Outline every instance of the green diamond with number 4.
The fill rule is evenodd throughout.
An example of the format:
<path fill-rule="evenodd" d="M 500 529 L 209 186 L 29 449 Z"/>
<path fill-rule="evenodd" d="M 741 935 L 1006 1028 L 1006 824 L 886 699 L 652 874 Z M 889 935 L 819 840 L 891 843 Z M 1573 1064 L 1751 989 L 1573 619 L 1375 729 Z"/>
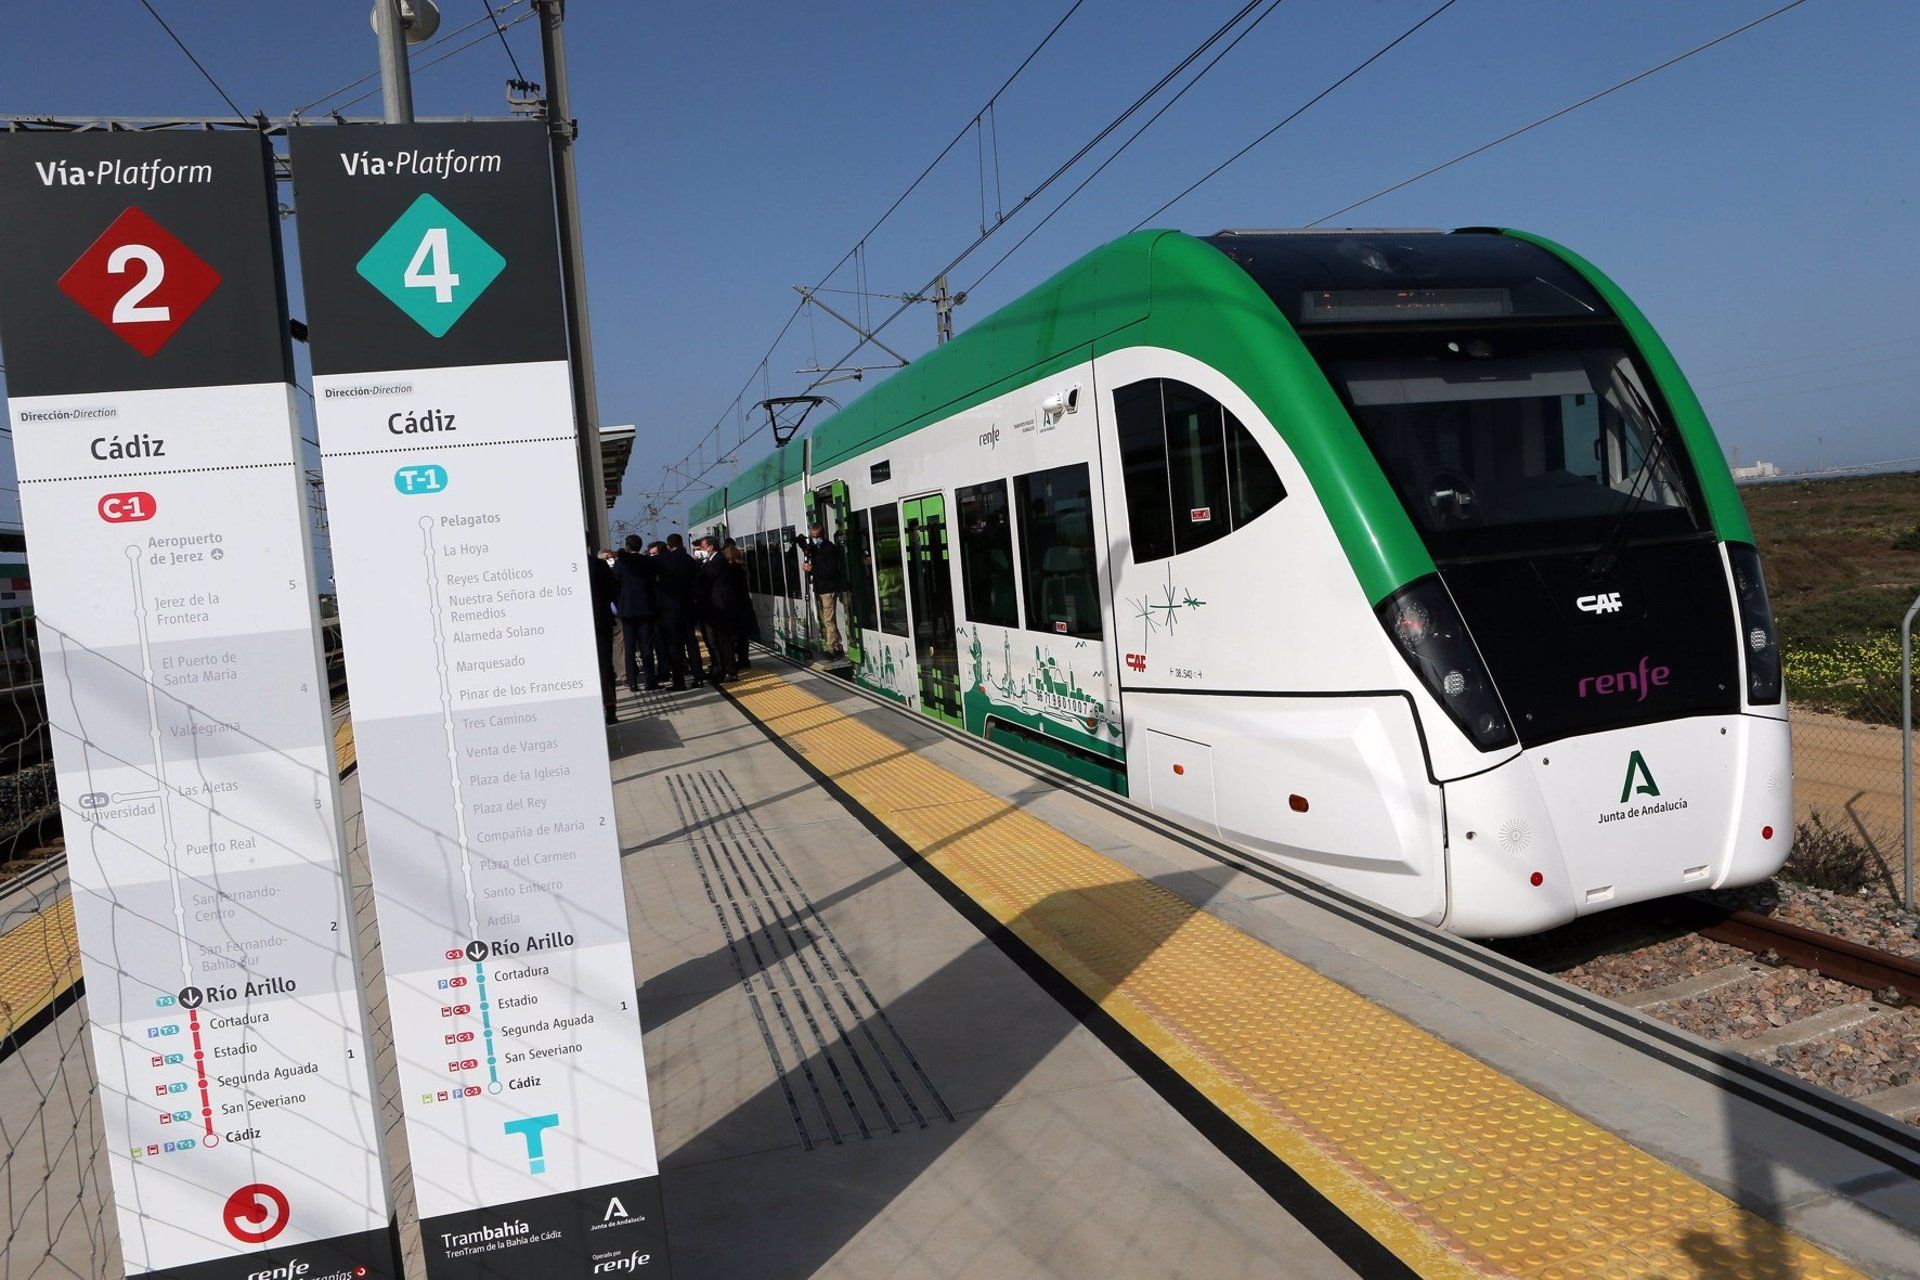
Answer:
<path fill-rule="evenodd" d="M 506 259 L 432 195 L 423 193 L 356 264 L 360 275 L 435 338 L 444 336 L 503 270 Z"/>

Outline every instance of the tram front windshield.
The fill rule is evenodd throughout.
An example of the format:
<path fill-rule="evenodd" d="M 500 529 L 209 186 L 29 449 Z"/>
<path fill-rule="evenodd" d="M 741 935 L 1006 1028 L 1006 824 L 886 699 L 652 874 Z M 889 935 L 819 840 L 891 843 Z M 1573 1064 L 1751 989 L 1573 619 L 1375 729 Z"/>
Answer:
<path fill-rule="evenodd" d="M 1323 365 L 1436 560 L 1567 549 L 1615 538 L 1679 537 L 1699 529 L 1690 467 L 1671 424 L 1665 421 L 1629 351 L 1608 341 L 1530 344 L 1520 329 L 1476 335 L 1461 333 L 1395 342 L 1393 355 L 1366 354 L 1361 343 L 1342 343 L 1344 353 L 1323 352 Z"/>

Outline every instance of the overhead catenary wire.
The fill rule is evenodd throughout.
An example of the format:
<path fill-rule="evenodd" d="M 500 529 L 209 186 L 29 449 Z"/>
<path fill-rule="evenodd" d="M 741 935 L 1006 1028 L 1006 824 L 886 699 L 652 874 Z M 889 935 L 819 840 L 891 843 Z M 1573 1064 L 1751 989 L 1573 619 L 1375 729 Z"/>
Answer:
<path fill-rule="evenodd" d="M 931 290 L 940 276 L 948 274 L 967 259 L 999 229 L 1042 195 L 1056 182 L 1222 39 L 1259 6 L 1261 0 L 1249 0 L 1199 45 L 1060 164 L 989 227 L 929 279 L 915 294 L 919 296 Z M 843 364 L 915 303 L 903 302 L 838 360 L 835 366 Z M 820 384 L 817 380 L 806 388 L 809 392 Z"/>
<path fill-rule="evenodd" d="M 1445 0 L 1438 7 L 1327 86 L 1304 103 L 1135 224 L 1131 230 L 1137 230 L 1156 218 L 1289 124 L 1435 19 L 1452 6 L 1458 0 Z"/>
<path fill-rule="evenodd" d="M 974 128 L 980 113 L 975 113 L 820 279 L 810 292 L 821 290 L 855 255 L 862 255 L 864 246 Z M 743 401 L 754 380 L 767 371 L 774 353 L 806 306 L 804 298 L 789 313 L 767 349 L 721 414 L 680 461 L 663 470 L 672 474 L 693 460 L 735 412 L 741 409 Z M 1086 0 L 1075 0 L 987 99 L 980 112 L 989 111 L 1082 6 Z M 752 437 L 743 428 L 736 447 Z M 672 497 L 677 498 L 689 486 L 683 485 Z M 862 282 L 858 291 L 866 292 Z M 820 367 L 817 357 L 813 365 Z"/>
<path fill-rule="evenodd" d="M 415 75 L 491 39 L 492 33 L 484 32 L 465 43 L 410 67 L 410 74 Z M 369 90 L 332 108 L 336 112 L 341 112 L 382 92 L 379 86 Z M 518 15 L 504 25 L 504 29 L 510 29 L 537 16 L 535 11 Z"/>
<path fill-rule="evenodd" d="M 229 108 L 244 122 L 250 118 L 240 109 L 232 98 L 167 22 L 149 0 L 138 0 L 141 4 L 179 48 L 192 64 L 221 97 Z"/>
<path fill-rule="evenodd" d="M 1109 166 L 1124 153 L 1234 48 L 1263 22 L 1285 0 L 1271 0 L 1266 9 L 1261 12 L 1127 138 L 1048 212 L 1024 233 L 1011 247 L 980 274 L 965 291 L 970 293 L 974 291 L 1027 243 Z"/>
<path fill-rule="evenodd" d="M 1249 0 L 1180 61 L 1066 159 L 936 273 L 914 295 L 924 295 L 933 289 L 940 277 L 952 271 L 1094 149 L 1245 20 L 1259 6 L 1262 0 Z M 916 303 L 905 300 L 876 325 L 872 326 L 842 357 L 826 367 L 829 372 L 844 367 L 860 350 Z M 671 503 L 704 478 L 710 467 L 689 474 L 672 467 L 666 470 L 687 476 L 685 482 L 665 499 Z M 802 392 L 810 393 L 823 384 L 826 374 L 820 374 Z M 763 424 L 737 442 L 743 444 L 765 428 Z"/>
<path fill-rule="evenodd" d="M 526 78 L 520 68 L 512 49 L 505 36 L 505 32 L 498 20 L 498 16 L 493 9 L 490 0 L 481 0 L 483 6 L 503 49 L 508 56 L 515 80 L 524 82 Z"/>
<path fill-rule="evenodd" d="M 435 39 L 424 44 L 418 50 L 409 52 L 410 62 L 414 52 L 424 55 L 437 49 L 462 34 L 499 17 L 531 0 L 507 0 L 496 7 L 489 3 L 487 16 L 473 20 L 455 29 L 440 33 Z M 312 109 L 360 86 L 378 79 L 379 71 L 375 70 L 335 89 L 293 110 L 289 115 L 297 119 Z"/>
<path fill-rule="evenodd" d="M 1786 4 L 1610 86 L 1480 145 L 1313 220 L 1307 226 L 1317 226 L 1432 176 L 1532 131 L 1663 71 L 1778 17 L 1804 4 L 1807 0 L 1790 0 Z"/>

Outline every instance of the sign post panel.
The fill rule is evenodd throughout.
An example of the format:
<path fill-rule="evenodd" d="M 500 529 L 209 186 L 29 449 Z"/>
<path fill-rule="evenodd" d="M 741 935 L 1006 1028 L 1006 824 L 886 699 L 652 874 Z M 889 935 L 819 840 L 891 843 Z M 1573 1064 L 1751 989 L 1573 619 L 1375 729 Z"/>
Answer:
<path fill-rule="evenodd" d="M 305 1278 L 399 1275 L 345 877 L 339 796 L 298 440 L 271 156 L 257 133 L 20 133 L 0 138 L 0 314 L 22 517 L 31 550 L 40 656 L 123 1261 L 130 1274 L 237 1279 L 287 1265 Z"/>
<path fill-rule="evenodd" d="M 318 413 L 375 894 L 427 1269 L 433 1277 L 665 1274 L 666 1252 L 591 612 L 547 139 L 542 124 L 510 123 L 312 128 L 294 133 L 293 151 Z"/>

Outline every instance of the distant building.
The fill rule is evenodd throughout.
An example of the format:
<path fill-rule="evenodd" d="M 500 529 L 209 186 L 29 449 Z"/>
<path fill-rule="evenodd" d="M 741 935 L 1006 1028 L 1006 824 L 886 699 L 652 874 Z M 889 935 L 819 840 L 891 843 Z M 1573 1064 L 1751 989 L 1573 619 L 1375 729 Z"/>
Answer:
<path fill-rule="evenodd" d="M 1765 461 L 1759 461 L 1749 466 L 1737 466 L 1731 469 L 1735 482 L 1770 479 L 1782 475 L 1781 469 L 1775 464 Z"/>

